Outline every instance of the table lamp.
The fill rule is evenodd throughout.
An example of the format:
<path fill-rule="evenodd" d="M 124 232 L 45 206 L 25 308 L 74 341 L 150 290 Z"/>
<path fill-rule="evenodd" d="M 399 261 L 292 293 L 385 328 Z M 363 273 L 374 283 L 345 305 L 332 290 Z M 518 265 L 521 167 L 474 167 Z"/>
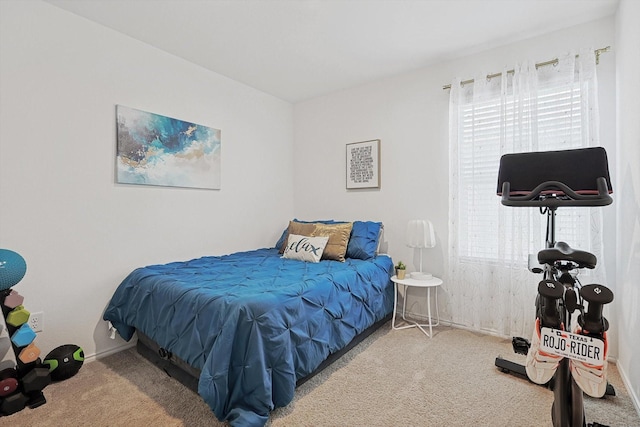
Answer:
<path fill-rule="evenodd" d="M 423 265 L 422 250 L 426 248 L 433 248 L 436 244 L 435 235 L 432 222 L 426 220 L 410 220 L 407 227 L 407 246 L 420 249 L 420 268 L 418 272 L 411 272 L 411 278 L 419 280 L 428 280 L 432 278 L 432 274 L 423 272 Z"/>

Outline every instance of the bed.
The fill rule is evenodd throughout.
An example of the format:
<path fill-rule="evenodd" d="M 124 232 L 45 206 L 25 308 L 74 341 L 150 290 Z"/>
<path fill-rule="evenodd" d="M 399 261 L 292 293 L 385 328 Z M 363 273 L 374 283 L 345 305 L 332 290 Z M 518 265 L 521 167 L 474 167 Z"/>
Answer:
<path fill-rule="evenodd" d="M 263 426 L 274 408 L 285 406 L 292 401 L 296 385 L 317 371 L 327 359 L 348 347 L 359 336 L 384 322 L 392 312 L 393 298 L 392 274 L 394 264 L 388 256 L 375 254 L 382 224 L 365 220 L 348 223 L 329 221 L 307 223 L 293 220 L 274 248 L 266 248 L 220 256 L 209 256 L 187 261 L 138 268 L 128 275 L 116 290 L 103 316 L 128 341 L 138 332 L 139 346 L 172 361 L 189 378 L 197 378 L 197 391 L 219 419 L 235 426 Z M 317 247 L 308 242 L 326 242 L 322 257 L 315 262 L 290 257 L 290 247 L 301 248 L 315 256 Z M 344 250 L 338 259 L 331 259 L 337 234 Z"/>

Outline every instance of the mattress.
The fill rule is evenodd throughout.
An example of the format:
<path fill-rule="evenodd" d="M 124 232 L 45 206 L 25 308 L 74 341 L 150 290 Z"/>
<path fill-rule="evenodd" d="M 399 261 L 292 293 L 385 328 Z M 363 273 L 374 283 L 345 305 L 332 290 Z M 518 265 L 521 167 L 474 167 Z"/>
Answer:
<path fill-rule="evenodd" d="M 388 256 L 377 256 L 368 260 L 348 259 L 344 262 L 324 261 L 313 263 L 281 258 L 277 249 L 270 248 L 135 269 L 117 288 L 104 314 L 104 319 L 110 321 L 125 340 L 131 339 L 136 329 L 199 372 L 198 392 L 219 419 L 228 421 L 233 426 L 260 426 L 266 423 L 270 410 L 291 403 L 297 381 L 313 372 L 330 355 L 347 346 L 353 338 L 391 312 L 393 301 L 393 288 L 390 280 L 394 265 Z"/>

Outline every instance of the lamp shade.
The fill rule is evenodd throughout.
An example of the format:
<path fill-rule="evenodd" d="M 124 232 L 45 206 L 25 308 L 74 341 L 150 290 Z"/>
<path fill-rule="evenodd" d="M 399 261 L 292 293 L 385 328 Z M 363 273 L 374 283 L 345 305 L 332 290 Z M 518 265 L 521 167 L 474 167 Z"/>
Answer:
<path fill-rule="evenodd" d="M 435 247 L 436 243 L 434 230 L 431 222 L 427 220 L 409 220 L 407 228 L 407 246 L 414 248 L 430 248 Z"/>

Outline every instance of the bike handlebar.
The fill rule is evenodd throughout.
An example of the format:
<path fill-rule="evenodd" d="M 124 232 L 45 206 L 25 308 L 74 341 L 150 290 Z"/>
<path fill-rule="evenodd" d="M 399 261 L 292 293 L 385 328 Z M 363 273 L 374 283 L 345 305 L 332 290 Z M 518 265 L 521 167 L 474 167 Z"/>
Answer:
<path fill-rule="evenodd" d="M 563 183 L 558 181 L 547 181 L 542 183 L 526 194 L 520 195 L 512 195 L 510 189 L 510 182 L 507 181 L 503 182 L 501 203 L 506 206 L 521 207 L 549 207 L 572 206 L 605 206 L 611 204 L 614 200 L 610 197 L 606 177 L 599 177 L 596 182 L 597 184 L 597 194 L 579 194 Z"/>

